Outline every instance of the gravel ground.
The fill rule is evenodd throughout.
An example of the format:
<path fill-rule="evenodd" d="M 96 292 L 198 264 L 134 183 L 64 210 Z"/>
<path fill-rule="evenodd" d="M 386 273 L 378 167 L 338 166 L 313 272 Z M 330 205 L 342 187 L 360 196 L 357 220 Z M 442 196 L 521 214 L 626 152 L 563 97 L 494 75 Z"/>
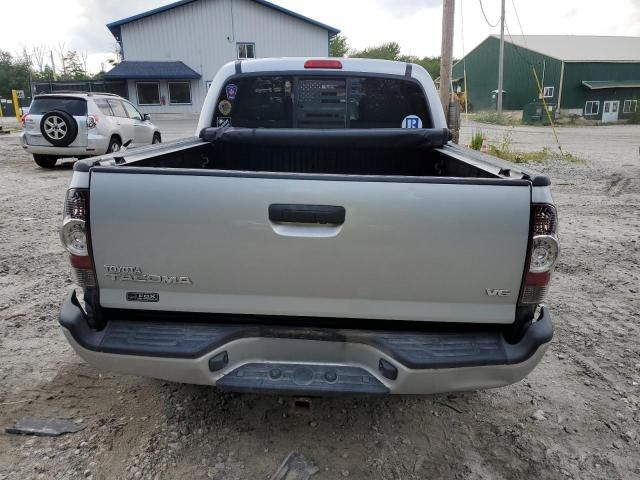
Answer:
<path fill-rule="evenodd" d="M 561 128 L 560 137 L 565 149 L 586 159 L 582 164 L 551 163 L 535 166 L 550 175 L 561 221 L 562 254 L 549 299 L 556 329 L 555 340 L 540 366 L 523 382 L 501 389 L 460 394 L 416 397 L 314 399 L 308 408 L 295 407 L 291 400 L 278 397 L 222 394 L 212 388 L 177 384 L 99 371 L 84 364 L 65 342 L 57 326 L 58 305 L 72 286 L 57 234 L 64 192 L 71 176 L 69 163 L 49 171 L 39 169 L 15 143 L 15 136 L 0 138 L 0 428 L 24 417 L 71 418 L 87 427 L 80 432 L 56 438 L 27 437 L 0 433 L 0 479 L 119 479 L 124 478 L 267 479 L 291 450 L 298 451 L 321 470 L 311 478 L 398 479 L 636 479 L 640 477 L 640 328 L 639 299 L 640 175 L 638 126 Z M 553 144 L 550 129 L 527 127 L 512 130 L 515 149 L 534 149 Z M 491 126 L 488 136 L 498 138 L 504 129 Z M 474 125 L 466 125 L 462 136 L 468 135 Z"/>

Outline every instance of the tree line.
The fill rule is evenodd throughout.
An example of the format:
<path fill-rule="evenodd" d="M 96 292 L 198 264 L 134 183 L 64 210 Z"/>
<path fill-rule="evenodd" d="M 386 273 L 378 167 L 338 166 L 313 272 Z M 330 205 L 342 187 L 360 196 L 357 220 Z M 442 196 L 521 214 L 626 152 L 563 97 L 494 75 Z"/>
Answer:
<path fill-rule="evenodd" d="M 61 42 L 52 48 L 42 45 L 29 48 L 23 47 L 22 51 L 14 55 L 9 52 L 0 49 L 0 97 L 8 98 L 12 89 L 29 91 L 29 81 L 38 81 L 43 82 L 61 80 L 84 80 L 103 79 L 104 70 L 92 75 L 88 72 L 87 63 L 88 56 L 86 52 L 80 52 L 66 48 L 65 43 Z M 434 79 L 439 77 L 440 57 L 420 57 L 402 54 L 399 44 L 393 41 L 384 43 L 359 50 L 351 48 L 346 37 L 338 34 L 330 41 L 330 56 L 335 57 L 354 57 L 392 60 L 415 63 L 424 67 Z M 116 61 L 107 61 L 112 66 Z"/>
<path fill-rule="evenodd" d="M 397 42 L 393 41 L 380 44 L 376 46 L 372 46 L 359 50 L 351 48 L 346 37 L 342 35 L 338 35 L 333 37 L 330 43 L 330 55 L 333 57 L 344 57 L 365 58 L 393 60 L 418 64 L 425 68 L 434 79 L 439 76 L 440 62 L 440 57 L 431 57 L 427 56 L 423 57 L 402 54 L 400 46 Z"/>
<path fill-rule="evenodd" d="M 63 41 L 52 48 L 42 45 L 29 48 L 23 47 L 21 51 L 14 54 L 0 49 L 0 97 L 10 98 L 12 89 L 23 90 L 29 93 L 30 82 L 44 82 L 62 80 L 85 80 L 102 79 L 104 74 L 103 70 L 93 75 L 89 73 L 87 64 L 88 56 L 86 52 L 68 49 Z"/>

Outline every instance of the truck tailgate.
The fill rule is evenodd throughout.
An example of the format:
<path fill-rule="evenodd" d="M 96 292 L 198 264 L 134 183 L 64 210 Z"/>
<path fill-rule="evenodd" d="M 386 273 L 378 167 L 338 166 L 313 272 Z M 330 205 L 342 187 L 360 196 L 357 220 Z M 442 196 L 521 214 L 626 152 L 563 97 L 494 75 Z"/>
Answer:
<path fill-rule="evenodd" d="M 228 172 L 149 169 L 149 173 L 108 166 L 91 171 L 90 202 L 91 237 L 102 307 L 221 313 L 412 320 L 438 322 L 513 323 L 527 252 L 530 200 L 530 184 L 519 180 L 386 178 L 241 174 Z"/>

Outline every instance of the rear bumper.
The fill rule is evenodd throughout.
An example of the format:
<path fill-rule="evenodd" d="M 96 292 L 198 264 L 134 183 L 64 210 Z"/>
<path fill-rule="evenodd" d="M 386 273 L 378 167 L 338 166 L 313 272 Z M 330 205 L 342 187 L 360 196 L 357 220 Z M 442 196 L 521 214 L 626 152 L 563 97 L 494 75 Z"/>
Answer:
<path fill-rule="evenodd" d="M 210 385 L 229 391 L 307 395 L 362 394 L 426 394 L 500 387 L 519 381 L 530 373 L 540 361 L 553 336 L 553 328 L 548 312 L 544 308 L 538 321 L 531 324 L 518 344 L 507 344 L 498 331 L 485 330 L 450 332 L 384 331 L 272 326 L 234 323 L 220 324 L 180 322 L 178 314 L 175 321 L 147 322 L 112 319 L 102 331 L 91 330 L 73 292 L 62 305 L 60 321 L 65 336 L 76 352 L 88 363 L 102 369 L 186 383 Z"/>
<path fill-rule="evenodd" d="M 67 157 L 90 156 L 101 155 L 106 153 L 109 141 L 109 138 L 99 135 L 93 135 L 89 136 L 87 146 L 74 146 L 58 147 L 51 145 L 42 146 L 36 145 L 31 145 L 27 143 L 26 135 L 24 132 L 19 135 L 21 147 L 29 153 L 55 156 L 59 158 Z"/>

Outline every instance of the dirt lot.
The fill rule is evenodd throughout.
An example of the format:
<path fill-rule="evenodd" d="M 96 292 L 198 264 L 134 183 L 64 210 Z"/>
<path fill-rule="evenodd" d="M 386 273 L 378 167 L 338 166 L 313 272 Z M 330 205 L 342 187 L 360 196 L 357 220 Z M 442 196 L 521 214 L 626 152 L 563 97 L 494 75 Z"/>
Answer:
<path fill-rule="evenodd" d="M 221 394 L 212 388 L 184 385 L 102 372 L 84 364 L 65 342 L 57 326 L 58 305 L 72 286 L 57 234 L 64 191 L 72 174 L 68 165 L 49 171 L 38 169 L 15 143 L 15 137 L 0 138 L 0 426 L 5 427 L 21 417 L 72 418 L 86 427 L 83 431 L 53 439 L 0 434 L 0 479 L 117 479 L 124 478 L 267 479 L 291 450 L 300 452 L 321 469 L 312 479 L 354 478 L 359 479 L 640 479 L 640 250 L 640 126 L 565 128 L 559 133 L 565 149 L 588 160 L 583 164 L 549 164 L 537 166 L 553 178 L 553 190 L 561 219 L 562 255 L 549 300 L 556 328 L 554 341 L 541 365 L 522 383 L 498 390 L 426 397 L 314 399 L 309 410 L 295 409 L 287 398 Z M 537 149 L 552 142 L 549 129 L 530 127 L 513 132 L 514 148 Z M 499 128 L 491 128 L 489 136 L 500 136 Z"/>

